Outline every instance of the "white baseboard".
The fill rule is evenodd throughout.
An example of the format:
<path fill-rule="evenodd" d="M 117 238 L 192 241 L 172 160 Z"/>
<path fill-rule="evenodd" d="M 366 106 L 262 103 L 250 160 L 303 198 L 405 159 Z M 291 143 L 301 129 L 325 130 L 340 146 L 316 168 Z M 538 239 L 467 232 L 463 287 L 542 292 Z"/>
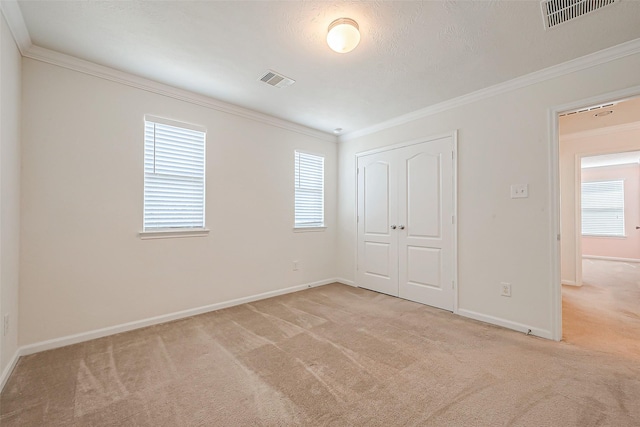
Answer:
<path fill-rule="evenodd" d="M 561 280 L 561 284 L 563 285 L 576 286 L 582 286 L 573 281 Z"/>
<path fill-rule="evenodd" d="M 497 325 L 506 328 L 525 333 L 529 333 L 536 336 L 548 339 L 553 339 L 551 331 L 537 328 L 500 318 L 464 309 L 458 309 L 458 314 L 465 317 L 491 324 Z"/>
<path fill-rule="evenodd" d="M 357 286 L 354 281 L 348 279 L 340 278 L 336 278 L 335 280 L 339 283 L 347 285 L 354 287 L 358 287 Z"/>
<path fill-rule="evenodd" d="M 260 300 L 332 283 L 340 282 L 340 279 L 334 278 L 324 280 L 290 287 L 222 302 L 158 316 L 113 326 L 48 340 L 35 343 L 23 346 L 19 349 L 19 355 L 27 355 L 70 345 L 124 332 L 197 315 Z"/>
<path fill-rule="evenodd" d="M 585 259 L 594 259 L 611 261 L 626 262 L 636 263 L 640 263 L 640 259 L 624 258 L 615 257 L 597 256 L 587 255 L 583 255 L 582 258 Z"/>
<path fill-rule="evenodd" d="M 0 379 L 0 392 L 2 392 L 6 383 L 17 363 L 21 354 L 20 349 L 17 349 L 10 361 L 1 374 Z"/>

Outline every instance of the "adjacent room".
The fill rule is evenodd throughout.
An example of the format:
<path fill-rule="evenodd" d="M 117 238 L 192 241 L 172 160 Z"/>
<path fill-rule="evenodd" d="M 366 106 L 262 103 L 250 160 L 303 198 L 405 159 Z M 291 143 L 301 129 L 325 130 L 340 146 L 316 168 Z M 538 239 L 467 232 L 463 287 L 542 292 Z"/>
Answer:
<path fill-rule="evenodd" d="M 640 425 L 640 253 L 636 254 L 639 231 L 640 2 L 635 0 L 411 1 L 90 1 L 0 0 L 0 415 L 1 426 L 153 426 L 424 425 L 443 426 Z"/>
<path fill-rule="evenodd" d="M 560 117 L 560 137 L 562 221 L 564 241 L 562 248 L 563 316 L 563 341 L 587 348 L 624 355 L 633 358 L 640 358 L 640 319 L 637 308 L 640 302 L 640 157 L 640 105 L 640 97 L 609 102 L 563 113 Z"/>

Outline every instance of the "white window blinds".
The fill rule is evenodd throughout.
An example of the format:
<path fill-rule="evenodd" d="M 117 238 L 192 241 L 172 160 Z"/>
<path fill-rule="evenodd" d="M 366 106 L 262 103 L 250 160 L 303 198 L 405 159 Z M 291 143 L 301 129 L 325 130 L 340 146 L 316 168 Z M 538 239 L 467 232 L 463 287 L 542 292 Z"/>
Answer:
<path fill-rule="evenodd" d="M 624 236 L 624 184 L 623 180 L 610 180 L 612 181 L 582 182 L 582 234 L 590 236 Z"/>
<path fill-rule="evenodd" d="M 205 178 L 205 130 L 194 126 L 146 116 L 145 120 L 144 157 L 144 213 L 143 226 L 145 231 L 168 229 L 204 228 Z"/>
<path fill-rule="evenodd" d="M 324 158 L 320 156 L 295 151 L 295 228 L 314 227 L 324 227 Z"/>

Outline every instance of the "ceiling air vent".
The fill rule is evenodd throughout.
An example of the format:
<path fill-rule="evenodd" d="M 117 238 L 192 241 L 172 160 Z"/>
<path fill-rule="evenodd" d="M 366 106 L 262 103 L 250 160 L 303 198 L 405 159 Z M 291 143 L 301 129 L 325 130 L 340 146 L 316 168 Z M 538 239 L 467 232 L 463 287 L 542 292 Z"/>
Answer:
<path fill-rule="evenodd" d="M 590 112 L 588 111 L 598 110 L 616 105 L 616 102 L 611 102 L 609 103 L 582 108 L 580 109 L 566 112 L 559 114 L 559 117 L 568 116 L 579 113 Z"/>
<path fill-rule="evenodd" d="M 295 80 L 291 79 L 272 70 L 269 70 L 259 78 L 259 80 L 272 86 L 280 88 L 286 87 L 290 86 L 295 83 Z"/>
<path fill-rule="evenodd" d="M 615 3 L 617 3 L 621 0 L 542 0 L 541 5 L 545 28 L 551 28 L 568 21 Z"/>

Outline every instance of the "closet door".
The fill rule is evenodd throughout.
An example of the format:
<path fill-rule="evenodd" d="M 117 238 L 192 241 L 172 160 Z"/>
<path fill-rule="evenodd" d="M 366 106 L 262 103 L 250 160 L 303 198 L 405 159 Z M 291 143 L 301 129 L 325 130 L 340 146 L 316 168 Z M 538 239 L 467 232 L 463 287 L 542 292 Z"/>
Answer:
<path fill-rule="evenodd" d="M 364 288 L 391 295 L 398 296 L 398 252 L 397 225 L 394 221 L 397 217 L 397 170 L 394 151 L 390 151 L 358 157 L 358 197 L 357 208 L 358 234 L 357 285 Z"/>
<path fill-rule="evenodd" d="M 453 137 L 445 138 L 406 147 L 398 150 L 398 234 L 399 297 L 448 310 L 453 310 L 454 302 L 454 223 Z"/>

